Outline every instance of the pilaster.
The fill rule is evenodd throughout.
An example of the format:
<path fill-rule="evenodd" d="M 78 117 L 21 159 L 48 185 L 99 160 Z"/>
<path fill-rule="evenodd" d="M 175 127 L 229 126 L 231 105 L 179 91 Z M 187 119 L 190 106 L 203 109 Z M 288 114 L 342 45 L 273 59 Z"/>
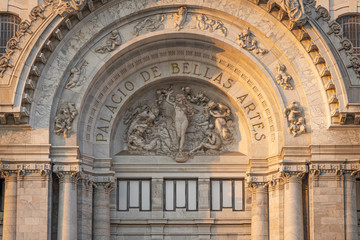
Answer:
<path fill-rule="evenodd" d="M 83 174 L 82 176 L 83 178 L 78 181 L 78 218 L 78 240 L 87 240 L 92 238 L 92 232 L 93 220 L 92 216 L 93 202 L 93 181 L 91 176 Z"/>
<path fill-rule="evenodd" d="M 114 180 L 112 177 L 108 178 L 97 178 L 94 183 L 94 188 L 93 217 L 93 240 L 110 240 L 110 192 L 114 189 L 115 183 L 114 185 Z"/>
<path fill-rule="evenodd" d="M 32 238 L 41 240 L 43 239 L 47 239 L 49 234 L 48 223 L 49 218 L 48 214 L 49 208 L 49 201 L 48 197 L 49 193 L 49 180 L 50 164 L 8 164 L 3 161 L 1 165 L 2 172 L 5 176 L 5 182 L 6 188 L 5 192 L 4 217 L 4 239 L 27 239 Z"/>
<path fill-rule="evenodd" d="M 267 184 L 255 183 L 250 183 L 249 187 L 252 193 L 252 199 L 251 222 L 251 239 L 258 240 L 267 240 L 269 235 L 268 228 L 269 228 L 268 215 L 268 209 Z"/>

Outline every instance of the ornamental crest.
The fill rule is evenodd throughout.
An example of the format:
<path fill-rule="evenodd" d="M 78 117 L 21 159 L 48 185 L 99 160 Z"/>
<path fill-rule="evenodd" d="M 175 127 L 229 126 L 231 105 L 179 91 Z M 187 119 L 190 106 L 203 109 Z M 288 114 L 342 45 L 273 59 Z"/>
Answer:
<path fill-rule="evenodd" d="M 142 98 L 142 103 L 127 109 L 123 123 L 126 127 L 125 136 L 125 142 L 127 146 L 127 151 L 131 154 L 154 155 L 166 155 L 178 162 L 185 162 L 191 157 L 195 155 L 217 155 L 223 152 L 229 152 L 231 146 L 234 141 L 234 132 L 233 115 L 230 108 L 223 103 L 210 98 L 206 93 L 200 91 L 194 91 L 190 86 L 180 86 L 176 88 L 170 87 L 156 89 L 153 95 L 153 102 Z"/>

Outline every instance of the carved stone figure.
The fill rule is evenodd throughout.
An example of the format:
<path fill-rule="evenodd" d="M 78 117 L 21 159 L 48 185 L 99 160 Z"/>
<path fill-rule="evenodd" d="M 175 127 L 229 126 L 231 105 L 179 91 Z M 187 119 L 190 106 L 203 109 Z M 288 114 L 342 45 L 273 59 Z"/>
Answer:
<path fill-rule="evenodd" d="M 182 94 L 177 94 L 174 102 L 170 100 L 170 94 L 174 91 L 169 91 L 167 95 L 166 101 L 174 107 L 175 111 L 175 116 L 174 118 L 175 122 L 175 126 L 178 142 L 179 144 L 178 151 L 180 154 L 183 150 L 183 146 L 185 141 L 185 136 L 186 132 L 189 122 L 187 118 L 187 115 L 191 115 L 193 114 L 192 110 L 187 104 L 185 96 Z"/>
<path fill-rule="evenodd" d="M 78 113 L 75 106 L 75 103 L 67 102 L 63 102 L 60 106 L 60 107 L 56 116 L 54 120 L 55 122 L 55 131 L 57 135 L 61 135 L 62 133 L 65 138 L 69 136 L 69 135 L 72 131 L 72 125 L 73 121 Z"/>
<path fill-rule="evenodd" d="M 31 24 L 28 20 L 24 20 L 26 21 L 23 21 L 19 24 L 18 29 L 16 34 L 18 38 L 22 37 L 22 36 L 26 34 L 24 33 L 32 34 L 33 32 L 29 29 L 31 25 Z"/>
<path fill-rule="evenodd" d="M 197 29 L 202 30 L 207 30 L 211 32 L 218 31 L 223 35 L 226 37 L 227 35 L 227 29 L 224 25 L 222 21 L 218 20 L 211 19 L 207 16 L 204 14 L 200 14 L 202 15 L 197 15 L 196 20 L 197 18 L 197 23 L 196 25 Z"/>
<path fill-rule="evenodd" d="M 214 117 L 215 119 L 215 127 L 217 131 L 224 140 L 229 140 L 232 136 L 232 135 L 228 128 L 227 123 L 231 113 L 229 108 L 225 105 L 221 103 L 215 103 L 214 101 L 210 100 L 207 105 L 209 110 L 210 115 Z"/>
<path fill-rule="evenodd" d="M 180 7 L 177 11 L 177 12 L 174 16 L 174 26 L 179 32 L 184 27 L 183 25 L 185 24 L 187 16 L 187 13 L 188 11 L 186 7 Z"/>
<path fill-rule="evenodd" d="M 206 137 L 203 142 L 201 142 L 199 146 L 190 151 L 192 153 L 203 149 L 204 150 L 219 150 L 220 146 L 221 148 L 222 141 L 220 136 L 215 132 L 211 129 L 208 129 L 206 132 Z"/>
<path fill-rule="evenodd" d="M 166 155 L 178 162 L 184 162 L 190 157 L 197 154 L 214 154 L 226 151 L 231 145 L 234 138 L 234 130 L 233 121 L 230 108 L 221 103 L 217 103 L 202 92 L 195 92 L 188 86 L 180 87 L 176 90 L 171 86 L 168 88 L 161 88 L 156 90 L 154 94 L 154 100 L 152 104 L 148 105 L 149 100 L 145 100 L 136 107 L 130 107 L 126 112 L 123 122 L 127 127 L 125 133 L 125 141 L 129 153 L 136 154 L 155 154 Z"/>
<path fill-rule="evenodd" d="M 114 51 L 117 47 L 121 45 L 122 42 L 121 37 L 118 31 L 117 30 L 113 30 L 111 33 L 111 36 L 107 39 L 106 44 L 105 46 L 102 46 L 96 49 L 95 51 L 102 54 L 109 52 L 110 52 Z"/>
<path fill-rule="evenodd" d="M 8 68 L 13 68 L 13 65 L 9 63 L 10 58 L 6 55 L 4 55 L 0 57 L 0 75 L 1 79 L 3 77 L 4 73 L 7 69 Z"/>
<path fill-rule="evenodd" d="M 144 20 L 139 22 L 134 28 L 135 35 L 138 36 L 143 29 L 145 29 L 151 32 L 155 31 L 156 30 L 163 25 L 163 20 L 164 22 L 165 16 L 163 15 L 157 15 L 153 17 L 149 17 Z"/>
<path fill-rule="evenodd" d="M 305 24 L 307 20 L 304 12 L 303 7 L 301 4 L 302 0 L 281 0 L 282 6 L 288 14 L 289 16 L 290 21 L 294 22 L 301 25 Z"/>
<path fill-rule="evenodd" d="M 279 64 L 276 65 L 275 68 L 278 74 L 276 76 L 277 83 L 286 90 L 292 90 L 293 88 L 290 82 L 291 82 L 292 78 L 286 71 L 286 66 L 279 63 Z"/>
<path fill-rule="evenodd" d="M 249 28 L 238 34 L 238 44 L 243 48 L 249 51 L 253 51 L 257 54 L 259 55 L 263 55 L 268 52 L 268 50 L 260 48 L 258 45 L 258 42 L 255 40 L 254 39 L 253 35 L 250 30 Z"/>
<path fill-rule="evenodd" d="M 46 19 L 46 18 L 43 13 L 44 12 L 44 8 L 40 5 L 39 5 L 35 7 L 31 10 L 30 15 L 30 19 L 33 21 L 37 19 L 38 17 L 42 19 Z"/>
<path fill-rule="evenodd" d="M 150 142 L 146 143 L 146 142 L 143 135 L 145 131 L 148 127 L 146 124 L 138 124 L 134 126 L 134 127 L 131 134 L 129 136 L 127 142 L 128 140 L 128 148 L 131 150 L 140 151 L 144 150 L 148 151 L 152 151 L 159 143 L 159 139 L 157 138 L 151 140 Z"/>
<path fill-rule="evenodd" d="M 289 125 L 288 130 L 293 136 L 295 136 L 299 134 L 305 133 L 305 127 L 304 118 L 302 117 L 301 116 L 302 113 L 299 106 L 297 102 L 293 101 L 291 104 L 284 109 L 284 115 L 287 119 Z"/>
<path fill-rule="evenodd" d="M 75 87 L 80 86 L 84 80 L 84 75 L 86 72 L 86 67 L 88 63 L 85 61 L 81 64 L 80 70 L 75 67 L 70 70 L 71 74 L 69 78 L 68 82 L 65 87 L 67 89 L 71 89 Z"/>

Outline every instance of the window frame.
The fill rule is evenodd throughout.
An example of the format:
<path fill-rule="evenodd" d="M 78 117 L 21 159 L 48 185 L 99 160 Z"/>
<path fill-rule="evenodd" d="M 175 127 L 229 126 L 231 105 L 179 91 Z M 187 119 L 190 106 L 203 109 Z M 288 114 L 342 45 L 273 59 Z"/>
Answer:
<path fill-rule="evenodd" d="M 163 181 L 163 211 L 170 212 L 176 212 L 177 209 L 185 209 L 185 210 L 190 212 L 194 212 L 198 211 L 199 194 L 198 189 L 198 179 L 196 178 L 165 178 Z M 177 202 L 176 195 L 176 181 L 185 181 L 185 207 L 177 207 L 176 202 Z M 194 210 L 189 210 L 188 197 L 189 192 L 188 187 L 188 181 L 195 181 L 196 183 L 196 209 Z M 167 210 L 166 207 L 166 181 L 174 181 L 173 196 L 173 203 L 174 209 L 172 210 Z"/>
<path fill-rule="evenodd" d="M 357 56 L 360 57 L 360 18 L 360 13 L 346 13 L 337 17 L 336 22 L 341 25 L 342 31 L 342 36 L 347 38 L 352 42 L 354 49 L 354 50 L 353 56 Z M 345 30 L 348 28 L 344 26 L 349 26 L 349 29 L 352 25 L 355 29 L 357 28 L 359 29 L 357 33 L 356 31 L 353 32 Z M 349 35 L 355 36 L 356 38 L 357 39 L 353 39 L 346 36 L 350 36 Z M 354 21 L 350 18 L 358 18 L 359 22 L 355 21 Z"/>
<path fill-rule="evenodd" d="M 6 42 L 3 43 L 6 45 L 2 45 L 1 41 L 0 44 L 0 57 L 5 54 L 6 54 L 7 44 L 9 40 L 13 37 L 16 37 L 16 32 L 17 34 L 18 27 L 22 20 L 18 14 L 12 12 L 8 12 L 0 11 L 0 38 L 1 38 L 3 31 L 4 33 Z M 3 21 L 2 17 L 7 17 L 8 20 L 11 16 L 12 17 L 11 21 Z M 6 28 L 7 29 L 2 29 L 2 26 L 6 27 L 4 26 L 7 25 Z M 10 29 L 11 27 L 11 31 Z M 6 39 L 7 37 L 7 41 Z"/>
<path fill-rule="evenodd" d="M 117 211 L 122 212 L 127 212 L 131 209 L 137 209 L 142 212 L 148 212 L 152 211 L 152 179 L 150 178 L 117 178 L 117 186 L 116 199 L 117 201 L 116 206 Z M 139 183 L 139 207 L 130 207 L 130 181 L 138 181 Z M 127 207 L 126 205 L 126 210 L 123 210 L 119 209 L 119 182 L 121 181 L 126 181 L 127 191 L 126 201 Z M 149 181 L 149 210 L 143 210 L 142 207 L 142 182 L 144 181 Z"/>
<path fill-rule="evenodd" d="M 210 181 L 210 200 L 210 211 L 219 212 L 224 210 L 222 209 L 232 209 L 232 211 L 238 212 L 245 211 L 245 200 L 244 202 L 245 196 L 245 179 L 243 178 L 211 178 Z M 231 181 L 231 198 L 232 206 L 230 207 L 223 207 L 223 181 Z M 215 210 L 214 211 L 212 202 L 213 196 L 213 191 L 212 182 L 214 181 L 219 181 L 220 183 L 220 188 L 219 192 L 220 196 L 220 208 L 219 210 Z M 243 198 L 241 210 L 236 210 L 235 207 L 235 181 L 241 181 L 242 183 L 242 198 Z"/>

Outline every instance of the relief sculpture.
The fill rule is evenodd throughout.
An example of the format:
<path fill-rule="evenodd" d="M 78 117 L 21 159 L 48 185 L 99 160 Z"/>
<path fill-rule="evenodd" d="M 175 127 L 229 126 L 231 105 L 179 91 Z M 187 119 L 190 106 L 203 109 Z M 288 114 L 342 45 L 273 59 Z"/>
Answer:
<path fill-rule="evenodd" d="M 129 107 L 126 112 L 124 120 L 124 125 L 126 126 L 125 137 L 125 141 L 127 145 L 127 151 L 131 154 L 166 155 L 178 162 L 184 162 L 194 155 L 203 154 L 217 154 L 228 151 L 234 139 L 234 129 L 232 112 L 229 107 L 222 103 L 216 102 L 208 97 L 202 92 L 194 92 L 190 87 L 186 86 L 175 89 L 171 86 L 165 90 L 165 88 L 157 89 L 154 94 L 155 98 L 152 104 L 147 103 L 150 101 L 144 99 L 144 103 L 140 104 L 135 107 Z"/>
<path fill-rule="evenodd" d="M 249 28 L 238 34 L 238 44 L 243 48 L 249 51 L 254 51 L 256 54 L 261 55 L 268 53 L 268 50 L 260 48 L 258 45 L 258 43 L 254 38 L 253 34 L 250 30 Z"/>
<path fill-rule="evenodd" d="M 179 31 L 183 28 L 187 18 L 187 13 L 188 11 L 186 7 L 180 7 L 177 11 L 177 12 L 174 16 L 174 25 L 175 29 Z"/>
<path fill-rule="evenodd" d="M 85 60 L 81 65 L 80 69 L 79 69 L 76 67 L 72 68 L 70 72 L 71 72 L 69 80 L 65 87 L 67 89 L 71 89 L 80 86 L 85 79 L 86 67 L 88 64 Z"/>
<path fill-rule="evenodd" d="M 105 45 L 97 48 L 96 49 L 95 51 L 98 53 L 104 54 L 105 53 L 114 51 L 117 47 L 121 45 L 122 41 L 121 37 L 118 31 L 117 30 L 113 30 L 111 33 L 111 35 L 107 40 Z"/>
<path fill-rule="evenodd" d="M 283 89 L 288 90 L 292 90 L 293 88 L 291 84 L 292 77 L 288 74 L 286 70 L 286 66 L 282 64 L 279 63 L 275 65 L 275 68 L 278 74 L 276 76 L 276 80 L 277 82 Z"/>
<path fill-rule="evenodd" d="M 284 109 L 284 115 L 287 119 L 288 123 L 288 129 L 289 133 L 293 135 L 294 137 L 298 135 L 306 132 L 305 126 L 305 122 L 303 117 L 301 116 L 302 112 L 300 108 L 298 103 L 293 101 L 291 104 Z"/>
<path fill-rule="evenodd" d="M 157 15 L 153 17 L 149 17 L 144 20 L 139 22 L 134 28 L 135 35 L 138 36 L 139 36 L 140 32 L 144 29 L 151 32 L 155 31 L 160 28 L 163 24 L 165 17 L 165 15 Z"/>
<path fill-rule="evenodd" d="M 199 15 L 197 15 L 196 20 L 197 18 L 197 23 L 196 25 L 197 29 L 202 30 L 207 30 L 211 32 L 218 31 L 223 35 L 226 37 L 227 35 L 227 28 L 225 27 L 223 22 L 219 20 L 214 20 L 203 14 Z"/>
<path fill-rule="evenodd" d="M 55 122 L 55 131 L 57 135 L 62 135 L 66 138 L 67 137 L 69 137 L 69 135 L 72 131 L 72 125 L 73 121 L 78 113 L 75 106 L 75 103 L 67 102 L 63 102 L 60 106 L 60 107 L 56 116 L 54 120 Z"/>

